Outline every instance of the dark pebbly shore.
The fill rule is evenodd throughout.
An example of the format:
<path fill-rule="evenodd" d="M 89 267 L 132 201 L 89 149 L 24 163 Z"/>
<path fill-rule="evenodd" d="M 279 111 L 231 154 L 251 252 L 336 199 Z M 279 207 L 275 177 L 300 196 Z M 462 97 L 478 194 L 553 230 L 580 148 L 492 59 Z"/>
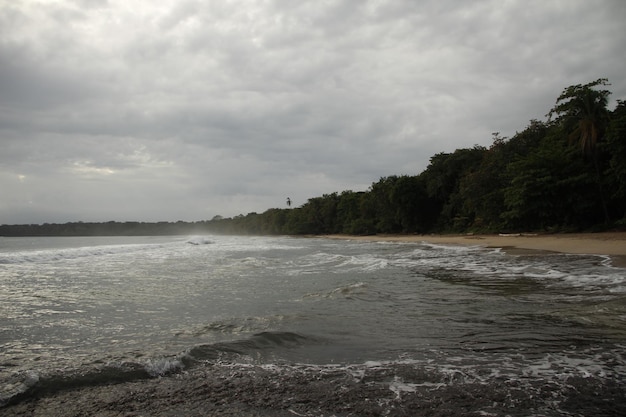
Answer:
<path fill-rule="evenodd" d="M 126 416 L 325 416 L 474 416 L 497 415 L 505 409 L 510 416 L 535 414 L 546 415 L 588 415 L 603 416 L 626 415 L 626 397 L 620 385 L 590 385 L 588 381 L 570 381 L 571 392 L 564 392 L 549 383 L 537 386 L 532 390 L 514 383 L 486 384 L 477 382 L 427 383 L 433 377 L 421 368 L 400 365 L 390 368 L 311 367 L 301 366 L 209 365 L 178 374 L 160 378 L 108 385 L 90 386 L 69 390 L 35 393 L 19 402 L 0 409 L 1 416 Z M 600 399 L 611 397 L 611 402 Z"/>

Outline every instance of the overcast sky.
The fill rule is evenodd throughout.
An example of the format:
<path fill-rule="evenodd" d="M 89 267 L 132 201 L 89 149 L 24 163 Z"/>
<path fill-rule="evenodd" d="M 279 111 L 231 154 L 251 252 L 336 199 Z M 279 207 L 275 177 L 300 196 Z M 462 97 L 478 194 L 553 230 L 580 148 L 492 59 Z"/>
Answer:
<path fill-rule="evenodd" d="M 82 221 L 168 221 L 209 219 L 218 214 L 227 217 L 284 206 L 288 196 L 296 207 L 324 193 L 365 190 L 383 176 L 421 173 L 435 153 L 492 143 L 492 131 L 508 137 L 525 128 L 531 119 L 543 120 L 564 87 L 607 77 L 612 84 L 611 109 L 617 99 L 626 99 L 626 0 L 395 0 L 381 1 L 353 0 L 0 0 L 0 224 Z"/>

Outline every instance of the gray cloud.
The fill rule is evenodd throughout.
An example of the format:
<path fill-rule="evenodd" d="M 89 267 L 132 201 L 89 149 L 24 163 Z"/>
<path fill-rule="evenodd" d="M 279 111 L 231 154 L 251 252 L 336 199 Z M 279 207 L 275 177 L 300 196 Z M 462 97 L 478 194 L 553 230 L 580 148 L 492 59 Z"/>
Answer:
<path fill-rule="evenodd" d="M 491 131 L 511 136 L 532 118 L 542 119 L 564 87 L 608 76 L 614 99 L 626 97 L 626 82 L 623 78 L 626 7 L 620 0 L 584 1 L 358 1 L 296 2 L 284 0 L 227 2 L 219 1 L 65 1 L 37 3 L 14 1 L 0 7 L 0 182 L 5 196 L 0 203 L 0 223 L 84 220 L 200 220 L 219 214 L 229 216 L 283 205 L 287 195 L 298 205 L 315 195 L 348 189 L 363 190 L 383 175 L 420 173 L 434 153 L 491 142 Z"/>

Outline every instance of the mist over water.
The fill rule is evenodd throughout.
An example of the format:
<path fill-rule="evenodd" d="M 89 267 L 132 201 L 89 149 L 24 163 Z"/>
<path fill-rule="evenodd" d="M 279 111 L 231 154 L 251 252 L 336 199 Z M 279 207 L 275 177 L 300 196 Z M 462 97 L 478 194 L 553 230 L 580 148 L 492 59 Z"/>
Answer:
<path fill-rule="evenodd" d="M 534 399 L 533 412 L 549 415 L 576 415 L 570 406 L 573 396 L 593 392 L 614 404 L 625 399 L 614 387 L 622 387 L 626 373 L 626 270 L 612 267 L 607 257 L 558 254 L 508 255 L 499 250 L 467 247 L 275 237 L 194 236 L 190 237 L 0 238 L 0 402 L 5 403 L 42 387 L 59 390 L 69 387 L 171 375 L 211 364 L 270 366 L 287 375 L 304 370 L 320 373 L 339 370 L 366 384 L 369 376 L 397 396 L 423 391 L 426 396 L 446 390 L 481 386 L 487 392 L 519 392 Z M 484 413 L 498 415 L 505 411 L 495 399 L 481 409 Z"/>

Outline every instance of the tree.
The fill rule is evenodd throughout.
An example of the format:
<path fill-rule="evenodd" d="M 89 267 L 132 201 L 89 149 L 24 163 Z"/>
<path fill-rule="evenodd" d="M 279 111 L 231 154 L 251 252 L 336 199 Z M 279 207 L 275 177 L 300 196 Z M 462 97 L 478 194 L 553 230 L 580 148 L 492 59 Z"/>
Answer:
<path fill-rule="evenodd" d="M 339 196 L 339 200 L 337 206 L 337 225 L 340 232 L 350 234 L 365 235 L 375 233 L 374 220 L 367 217 L 363 209 L 363 204 L 364 198 L 367 194 L 363 192 L 344 191 Z"/>
<path fill-rule="evenodd" d="M 567 87 L 557 99 L 555 106 L 548 114 L 549 119 L 556 115 L 555 122 L 568 132 L 570 141 L 577 141 L 584 155 L 591 158 L 596 172 L 596 181 L 606 224 L 609 222 L 609 215 L 603 188 L 600 168 L 598 160 L 597 149 L 598 143 L 603 137 L 609 122 L 608 99 L 611 91 L 605 90 L 595 90 L 596 87 L 610 85 L 605 77 L 583 85 L 579 84 Z"/>
<path fill-rule="evenodd" d="M 451 153 L 440 153 L 431 157 L 429 167 L 420 175 L 425 185 L 427 194 L 435 211 L 439 213 L 436 225 L 443 230 L 463 229 L 468 226 L 471 221 L 463 211 L 463 201 L 460 192 L 460 186 L 463 178 L 478 168 L 487 152 L 486 148 L 479 146 L 467 149 L 458 149 Z"/>
<path fill-rule="evenodd" d="M 618 99 L 618 104 L 611 116 L 611 121 L 607 130 L 606 139 L 607 153 L 610 155 L 609 166 L 606 173 L 610 182 L 609 188 L 616 216 L 622 216 L 622 223 L 626 223 L 626 102 Z"/>
<path fill-rule="evenodd" d="M 583 85 L 579 84 L 567 87 L 558 98 L 555 105 L 548 114 L 549 119 L 556 115 L 555 122 L 564 126 L 569 133 L 570 140 L 578 142 L 583 153 L 588 156 L 594 154 L 598 142 L 603 136 L 609 121 L 609 112 L 607 108 L 610 91 L 606 90 L 596 90 L 595 87 L 610 85 L 605 77 Z"/>
<path fill-rule="evenodd" d="M 527 128 L 521 132 L 517 132 L 512 138 L 501 137 L 498 132 L 493 133 L 493 144 L 487 151 L 479 166 L 473 171 L 463 177 L 460 186 L 460 191 L 463 202 L 463 208 L 467 217 L 473 217 L 472 225 L 476 230 L 485 231 L 500 231 L 513 227 L 502 219 L 502 213 L 506 212 L 504 191 L 509 185 L 511 181 L 511 172 L 507 169 L 510 164 L 524 158 L 537 148 L 545 136 L 548 129 L 545 123 L 535 120 L 531 120 Z"/>
<path fill-rule="evenodd" d="M 395 213 L 396 221 L 401 227 L 402 232 L 407 233 L 417 232 L 422 233 L 426 232 L 432 225 L 435 216 L 431 212 L 431 202 L 427 195 L 426 188 L 422 177 L 416 176 L 408 176 L 404 175 L 397 178 L 393 184 L 390 191 L 390 200 Z"/>
<path fill-rule="evenodd" d="M 528 231 L 533 230 L 562 230 L 579 229 L 593 225 L 598 219 L 596 214 L 598 201 L 595 197 L 593 174 L 585 168 L 585 162 L 576 149 L 562 140 L 562 136 L 557 133 L 545 137 L 537 148 L 507 165 L 505 174 L 509 179 L 509 183 L 503 190 L 505 211 L 500 215 L 508 230 Z"/>

